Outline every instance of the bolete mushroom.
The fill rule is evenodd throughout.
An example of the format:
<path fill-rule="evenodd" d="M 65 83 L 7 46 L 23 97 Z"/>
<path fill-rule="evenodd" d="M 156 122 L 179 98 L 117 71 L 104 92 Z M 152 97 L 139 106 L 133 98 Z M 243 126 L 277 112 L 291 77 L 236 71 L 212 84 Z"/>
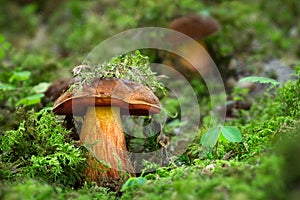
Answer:
<path fill-rule="evenodd" d="M 205 74 L 209 67 L 206 67 L 210 64 L 211 60 L 209 55 L 206 51 L 206 46 L 202 39 L 216 32 L 220 29 L 220 25 L 216 20 L 211 17 L 195 14 L 184 16 L 175 19 L 169 23 L 168 28 L 177 31 L 186 35 L 197 41 L 204 49 L 199 48 L 199 45 L 195 45 L 195 43 L 187 41 L 184 38 L 177 34 L 173 34 L 169 35 L 167 39 L 170 43 L 174 44 L 174 48 L 175 52 L 183 52 L 186 58 L 178 58 L 178 55 L 172 54 L 164 60 L 164 63 L 175 68 L 176 69 L 188 76 L 190 75 L 193 77 L 195 73 L 195 68 L 189 62 L 196 63 L 196 68 L 201 71 L 201 73 Z"/>
<path fill-rule="evenodd" d="M 219 23 L 214 19 L 214 18 L 197 14 L 191 14 L 193 15 L 189 15 L 181 17 L 175 19 L 169 23 L 168 28 L 182 33 L 202 43 L 202 39 L 218 31 L 220 27 Z M 176 35 L 174 35 L 172 39 L 174 43 L 181 42 L 177 40 Z"/>
<path fill-rule="evenodd" d="M 73 84 L 74 83 L 74 79 L 72 78 L 64 78 L 60 79 L 53 81 L 46 91 L 44 93 L 46 98 L 46 102 L 45 103 L 56 100 L 64 91 L 68 90 L 69 86 Z"/>
<path fill-rule="evenodd" d="M 94 80 L 90 85 L 83 85 L 80 90 L 67 91 L 57 99 L 53 108 L 53 112 L 60 115 L 67 115 L 84 116 L 83 124 L 80 135 L 80 140 L 85 146 L 90 147 L 91 152 L 89 160 L 89 166 L 85 174 L 89 180 L 97 182 L 99 185 L 111 187 L 110 184 L 121 180 L 125 170 L 130 173 L 134 172 L 127 153 L 125 139 L 121 122 L 120 114 L 126 114 L 139 116 L 156 114 L 160 112 L 159 100 L 148 87 L 128 80 L 118 79 L 102 79 Z M 95 162 L 95 158 L 103 163 Z"/>

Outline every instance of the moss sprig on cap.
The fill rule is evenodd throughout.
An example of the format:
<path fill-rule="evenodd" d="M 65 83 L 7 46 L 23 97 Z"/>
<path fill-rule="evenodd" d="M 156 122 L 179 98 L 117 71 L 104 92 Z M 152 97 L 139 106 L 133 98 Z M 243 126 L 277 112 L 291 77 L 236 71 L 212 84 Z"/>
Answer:
<path fill-rule="evenodd" d="M 163 84 L 159 82 L 157 78 L 156 73 L 151 71 L 150 66 L 149 57 L 142 55 L 137 49 L 135 52 L 128 54 L 114 57 L 108 62 L 103 63 L 96 66 L 82 65 L 78 66 L 73 69 L 73 73 L 76 80 L 76 82 L 71 89 L 77 88 L 76 87 L 80 89 L 84 84 L 90 84 L 96 79 L 105 79 L 116 78 L 129 80 L 138 83 L 145 85 L 153 91 L 160 90 L 164 92 L 165 89 Z"/>

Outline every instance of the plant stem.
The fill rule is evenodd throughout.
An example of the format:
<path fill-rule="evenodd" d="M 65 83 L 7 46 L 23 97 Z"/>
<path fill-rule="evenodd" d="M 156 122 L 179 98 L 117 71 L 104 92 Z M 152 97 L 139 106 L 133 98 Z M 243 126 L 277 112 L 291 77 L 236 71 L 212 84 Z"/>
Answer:
<path fill-rule="evenodd" d="M 218 145 L 218 139 L 215 145 L 215 150 L 214 155 L 215 153 L 214 157 L 215 161 L 217 159 L 217 155 Z"/>

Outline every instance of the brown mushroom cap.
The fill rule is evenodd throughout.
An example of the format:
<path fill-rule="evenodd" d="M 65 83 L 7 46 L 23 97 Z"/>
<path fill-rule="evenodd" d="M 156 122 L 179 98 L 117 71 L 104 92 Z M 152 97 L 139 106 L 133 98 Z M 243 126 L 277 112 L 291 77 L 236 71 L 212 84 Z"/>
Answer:
<path fill-rule="evenodd" d="M 160 112 L 160 107 L 158 99 L 149 88 L 145 86 L 131 81 L 120 79 L 101 79 L 94 82 L 88 86 L 84 85 L 81 91 L 68 91 L 58 98 L 55 103 L 53 109 L 53 113 L 61 115 L 83 115 L 86 113 L 87 107 L 94 106 L 92 107 L 103 106 L 112 106 L 121 107 L 121 114 L 140 115 L 147 115 L 156 114 Z"/>
<path fill-rule="evenodd" d="M 46 98 L 50 100 L 56 100 L 62 93 L 68 89 L 70 85 L 74 83 L 74 78 L 63 78 L 58 80 L 53 81 L 46 91 L 45 90 L 45 94 L 44 92 Z"/>
<path fill-rule="evenodd" d="M 170 22 L 168 28 L 169 28 L 187 35 L 192 38 L 195 39 L 201 39 L 218 31 L 220 27 L 218 22 L 214 19 L 211 17 L 201 15 L 197 14 L 193 14 L 193 15 L 184 16 L 179 18 L 177 18 Z M 176 41 L 176 37 L 175 35 L 173 39 L 172 36 L 170 36 L 172 41 Z"/>

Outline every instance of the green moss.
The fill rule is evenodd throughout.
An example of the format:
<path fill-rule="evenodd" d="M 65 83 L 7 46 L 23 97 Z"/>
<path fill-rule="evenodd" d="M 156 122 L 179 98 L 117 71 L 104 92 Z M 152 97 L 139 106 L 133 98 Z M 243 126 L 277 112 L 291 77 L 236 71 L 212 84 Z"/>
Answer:
<path fill-rule="evenodd" d="M 236 126 L 240 129 L 243 136 L 243 142 L 238 145 L 232 145 L 229 143 L 224 142 L 219 144 L 218 149 L 219 147 L 220 159 L 227 153 L 230 152 L 241 159 L 247 160 L 251 157 L 270 151 L 276 142 L 284 137 L 283 131 L 293 129 L 300 116 L 300 92 L 299 65 L 295 69 L 295 79 L 289 81 L 280 87 L 276 88 L 275 91 L 268 91 L 260 97 L 256 99 L 249 111 L 240 112 L 237 119 L 230 120 L 225 123 Z M 194 152 L 196 148 L 194 144 Z"/>
<path fill-rule="evenodd" d="M 1 199 L 6 200 L 15 200 L 20 199 L 35 200 L 33 199 L 40 200 L 44 199 L 47 200 L 51 200 L 56 198 L 59 199 L 59 195 L 61 199 L 61 197 L 58 193 L 58 196 L 54 188 L 44 183 L 32 180 L 28 179 L 30 180 L 25 180 L 17 183 L 7 182 L 3 187 L 3 184 L 0 191 L 1 197 Z"/>
<path fill-rule="evenodd" d="M 117 78 L 129 80 L 148 86 L 152 91 L 160 90 L 164 91 L 164 87 L 162 83 L 158 82 L 157 78 L 154 72 L 152 72 L 149 65 L 150 64 L 148 56 L 142 56 L 138 50 L 133 53 L 127 55 L 123 55 L 119 56 L 113 58 L 107 63 L 100 64 L 96 66 L 90 66 L 82 65 L 74 68 L 73 70 L 75 78 L 78 80 L 73 86 L 79 88 L 81 88 L 83 84 L 89 84 L 95 80 L 103 79 L 108 78 Z"/>
<path fill-rule="evenodd" d="M 66 186 L 75 186 L 82 178 L 82 174 L 85 168 L 85 157 L 82 150 L 75 146 L 74 142 L 70 139 L 69 132 L 63 128 L 61 124 L 58 123 L 53 114 L 51 114 L 44 110 L 34 114 L 33 111 L 19 113 L 19 115 L 25 118 L 19 125 L 19 127 L 15 130 L 6 131 L 0 138 L 0 150 L 1 154 L 0 161 L 2 168 L 1 170 L 2 180 L 9 179 L 13 179 L 17 177 L 33 177 L 40 178 L 54 184 L 60 184 Z"/>
<path fill-rule="evenodd" d="M 275 156 L 269 156 L 256 161 L 252 164 L 247 164 L 235 161 L 216 161 L 211 163 L 210 167 L 203 165 L 203 161 L 197 160 L 195 166 L 185 167 L 177 167 L 170 170 L 167 168 L 164 169 L 168 175 L 160 177 L 161 176 L 156 177 L 156 180 L 149 180 L 137 189 L 126 193 L 123 195 L 122 199 L 177 199 L 222 199 L 226 198 L 233 199 L 268 199 L 270 198 L 281 199 L 284 191 L 284 186 L 281 177 L 282 158 Z"/>
<path fill-rule="evenodd" d="M 282 140 L 277 143 L 276 148 L 276 152 L 283 157 L 284 161 L 284 163 L 282 173 L 282 179 L 284 180 L 289 196 L 290 199 L 296 199 L 297 196 L 299 196 L 300 173 L 299 169 L 300 167 L 300 163 L 298 157 L 298 156 L 300 152 L 299 142 L 300 136 L 299 134 L 300 130 L 300 121 L 298 121 L 293 128 L 290 129 L 285 131 L 285 133 L 286 137 Z"/>
<path fill-rule="evenodd" d="M 0 189 L 0 198 L 4 200 L 15 200 L 19 199 L 34 200 L 57 200 L 61 199 L 62 200 L 66 199 L 87 200 L 101 199 L 102 200 L 111 200 L 116 199 L 116 194 L 107 190 L 109 189 L 99 187 L 95 185 L 91 185 L 85 184 L 82 188 L 78 190 L 62 188 L 63 187 L 53 186 L 48 184 L 42 181 L 31 179 L 18 179 L 17 181 L 13 182 L 6 181 L 6 182 L 0 184 L 1 188 Z"/>

